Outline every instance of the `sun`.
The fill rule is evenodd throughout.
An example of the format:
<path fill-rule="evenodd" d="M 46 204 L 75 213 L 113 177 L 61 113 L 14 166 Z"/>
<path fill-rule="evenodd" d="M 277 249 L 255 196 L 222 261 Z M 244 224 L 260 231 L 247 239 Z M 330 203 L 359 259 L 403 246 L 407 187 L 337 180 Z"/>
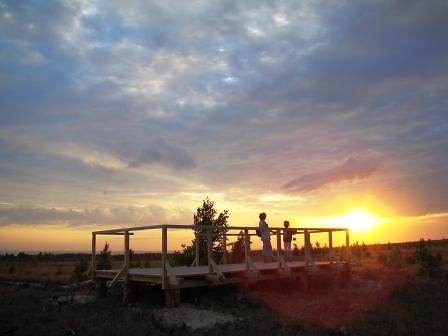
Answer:
<path fill-rule="evenodd" d="M 367 231 L 379 223 L 379 220 L 373 215 L 364 209 L 351 209 L 345 214 L 341 216 L 341 224 L 347 227 L 352 231 L 359 232 Z"/>

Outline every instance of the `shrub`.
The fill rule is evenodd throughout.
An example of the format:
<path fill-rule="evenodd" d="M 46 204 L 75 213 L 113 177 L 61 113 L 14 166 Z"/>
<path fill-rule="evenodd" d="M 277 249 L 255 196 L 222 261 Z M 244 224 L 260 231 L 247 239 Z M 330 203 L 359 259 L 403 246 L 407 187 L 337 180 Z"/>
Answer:
<path fill-rule="evenodd" d="M 435 276 L 438 272 L 442 263 L 442 255 L 439 253 L 435 253 L 428 248 L 427 244 L 424 239 L 421 239 L 419 243 L 418 247 L 414 254 L 413 258 L 415 262 L 419 267 L 419 271 L 423 274 L 426 274 L 431 276 Z"/>
<path fill-rule="evenodd" d="M 174 266 L 191 265 L 194 259 L 195 255 L 195 247 L 192 243 L 192 245 L 181 244 L 182 250 L 180 251 L 176 251 L 171 255 L 169 257 L 170 264 Z"/>
<path fill-rule="evenodd" d="M 396 248 L 394 249 L 389 249 L 386 251 L 380 253 L 378 257 L 378 261 L 384 266 L 391 269 L 399 269 L 404 266 L 404 260 L 403 255 L 400 249 Z"/>
<path fill-rule="evenodd" d="M 300 255 L 300 251 L 297 245 L 297 244 L 292 245 L 294 246 L 293 249 L 292 253 L 294 257 L 298 257 Z"/>
<path fill-rule="evenodd" d="M 79 282 L 87 279 L 87 273 L 86 273 L 88 269 L 88 264 L 85 258 L 83 257 L 82 257 L 77 260 L 74 271 L 73 270 L 72 278 L 74 281 Z"/>
<path fill-rule="evenodd" d="M 108 270 L 112 268 L 112 264 L 111 253 L 108 242 L 106 242 L 104 247 L 102 251 L 100 252 L 99 259 L 97 266 L 97 269 L 104 270 Z"/>
<path fill-rule="evenodd" d="M 245 256 L 244 235 L 243 231 L 240 231 L 236 241 L 232 244 L 232 249 L 230 255 L 230 262 L 233 263 L 240 263 L 244 261 Z"/>

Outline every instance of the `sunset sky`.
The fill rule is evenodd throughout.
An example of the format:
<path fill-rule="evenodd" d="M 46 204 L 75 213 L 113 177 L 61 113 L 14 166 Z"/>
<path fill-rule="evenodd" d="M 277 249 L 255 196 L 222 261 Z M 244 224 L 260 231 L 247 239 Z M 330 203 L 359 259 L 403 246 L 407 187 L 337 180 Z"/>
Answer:
<path fill-rule="evenodd" d="M 126 226 L 167 223 L 191 224 L 194 211 L 208 195 L 219 211 L 228 208 L 232 225 L 257 225 L 259 212 L 266 211 L 270 226 L 280 226 L 285 218 L 294 226 L 345 226 L 350 213 L 359 211 L 375 221 L 367 228 L 352 232 L 352 241 L 387 242 L 448 237 L 448 1 L 412 1 L 208 1 L 0 1 L 0 251 L 70 251 L 89 250 L 91 230 Z M 156 240 L 138 240 L 133 247 L 144 251 L 158 248 Z"/>

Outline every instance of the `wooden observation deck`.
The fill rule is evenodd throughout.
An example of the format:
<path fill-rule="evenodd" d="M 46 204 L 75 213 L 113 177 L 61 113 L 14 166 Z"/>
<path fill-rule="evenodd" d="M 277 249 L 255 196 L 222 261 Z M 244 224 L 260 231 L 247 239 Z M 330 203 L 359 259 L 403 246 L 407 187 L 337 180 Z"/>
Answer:
<path fill-rule="evenodd" d="M 133 283 L 146 283 L 160 285 L 165 292 L 167 305 L 171 306 L 178 303 L 180 288 L 206 286 L 213 286 L 232 283 L 252 283 L 262 280 L 270 280 L 282 278 L 296 278 L 306 282 L 309 275 L 324 270 L 337 273 L 344 267 L 349 267 L 350 251 L 349 230 L 345 228 L 293 228 L 297 235 L 303 235 L 304 256 L 301 261 L 286 261 L 282 254 L 281 237 L 283 233 L 283 227 L 270 227 L 271 236 L 276 238 L 275 262 L 255 262 L 252 257 L 250 237 L 255 236 L 257 227 L 237 226 L 229 226 L 225 232 L 216 233 L 216 227 L 192 225 L 165 225 L 158 225 L 122 228 L 92 232 L 92 241 L 91 278 L 96 284 L 98 293 L 104 293 L 107 289 L 115 286 L 120 282 L 123 286 L 123 300 L 127 302 L 128 292 L 128 286 Z M 161 230 L 161 260 L 160 267 L 142 268 L 130 268 L 130 238 L 135 232 L 144 230 Z M 96 269 L 96 239 L 98 235 L 122 235 L 124 239 L 124 261 L 121 269 L 104 270 Z M 178 266 L 172 266 L 169 261 L 168 244 L 169 230 L 196 230 L 195 238 L 196 242 L 195 258 L 192 265 Z M 234 236 L 242 236 L 244 241 L 244 261 L 240 263 L 227 263 L 227 238 Z M 328 233 L 328 252 L 321 261 L 314 261 L 312 254 L 311 234 Z M 345 245 L 342 249 L 343 253 L 336 257 L 333 246 L 333 236 L 334 232 L 345 232 Z M 222 235 L 223 248 L 221 261 L 213 260 L 213 236 Z M 205 236 L 207 249 L 207 265 L 199 265 L 200 245 L 199 240 L 201 236 Z"/>

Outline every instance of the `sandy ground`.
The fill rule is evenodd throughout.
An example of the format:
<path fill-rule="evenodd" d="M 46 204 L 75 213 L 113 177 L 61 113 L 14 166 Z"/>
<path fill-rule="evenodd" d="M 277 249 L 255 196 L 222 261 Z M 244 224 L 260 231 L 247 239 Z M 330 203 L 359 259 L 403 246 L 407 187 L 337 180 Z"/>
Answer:
<path fill-rule="evenodd" d="M 168 327 L 182 328 L 187 327 L 194 330 L 202 328 L 206 328 L 210 329 L 215 327 L 216 325 L 223 324 L 233 323 L 238 319 L 234 316 L 207 309 L 198 309 L 191 305 L 183 304 L 175 308 L 171 308 L 157 309 L 153 311 L 155 318 L 162 324 Z"/>
<path fill-rule="evenodd" d="M 201 335 L 245 336 L 258 335 L 427 335 L 429 330 L 434 335 L 448 335 L 448 323 L 445 316 L 448 308 L 448 277 L 435 280 L 409 280 L 407 273 L 393 272 L 380 272 L 376 270 L 355 270 L 351 283 L 334 283 L 325 277 L 314 279 L 309 292 L 305 292 L 294 282 L 272 282 L 260 283 L 249 289 L 230 286 L 221 286 L 213 288 L 184 290 L 182 294 L 183 304 L 173 309 L 164 308 L 164 297 L 158 288 L 146 287 L 139 288 L 131 304 L 122 305 L 119 287 L 104 299 L 95 301 L 91 292 L 79 292 L 72 296 L 55 285 L 15 283 L 0 283 L 0 335 L 183 335 Z"/>

